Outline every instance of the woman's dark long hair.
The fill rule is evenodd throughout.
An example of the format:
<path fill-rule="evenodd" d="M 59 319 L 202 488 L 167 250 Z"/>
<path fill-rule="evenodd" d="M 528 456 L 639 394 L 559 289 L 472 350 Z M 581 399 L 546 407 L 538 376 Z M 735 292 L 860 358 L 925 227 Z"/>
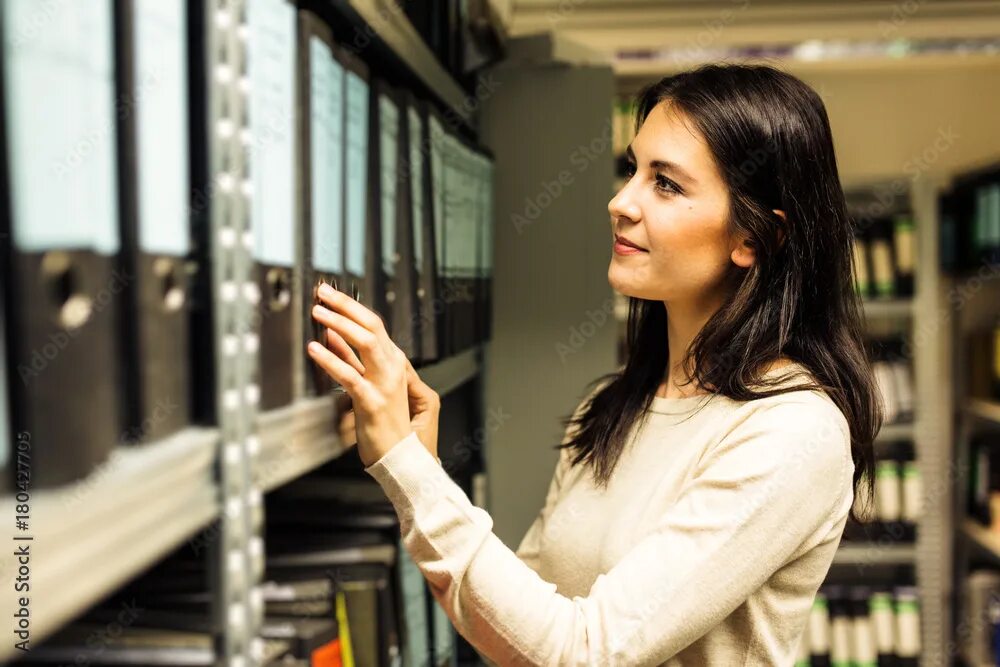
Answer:
<path fill-rule="evenodd" d="M 684 368 L 692 368 L 691 379 L 704 389 L 742 402 L 803 389 L 822 389 L 842 411 L 850 427 L 855 492 L 866 490 L 865 501 L 871 498 L 872 443 L 882 421 L 882 411 L 868 353 L 863 342 L 861 306 L 852 278 L 852 230 L 838 173 L 831 131 L 823 102 L 811 88 L 793 76 L 767 66 L 709 65 L 662 79 L 639 93 L 636 130 L 661 102 L 670 102 L 704 137 L 730 193 L 729 230 L 749 235 L 757 258 L 748 270 L 731 264 L 729 297 L 693 340 Z M 574 449 L 573 463 L 590 463 L 596 483 L 606 485 L 634 426 L 643 419 L 667 370 L 667 315 L 663 302 L 630 297 L 627 330 L 628 360 L 621 371 L 596 379 L 591 385 L 605 383 L 574 416 L 564 420 L 573 434 L 562 446 Z M 787 357 L 803 365 L 816 381 L 776 387 L 784 378 L 764 379 L 769 362 Z M 785 221 L 773 212 L 774 208 L 786 212 Z"/>

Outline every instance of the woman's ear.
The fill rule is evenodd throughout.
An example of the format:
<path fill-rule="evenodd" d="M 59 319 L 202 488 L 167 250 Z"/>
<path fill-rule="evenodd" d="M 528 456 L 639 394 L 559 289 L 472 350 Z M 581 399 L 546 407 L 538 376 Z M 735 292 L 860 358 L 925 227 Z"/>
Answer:
<path fill-rule="evenodd" d="M 780 209 L 773 209 L 772 212 L 781 219 L 781 224 L 778 228 L 778 243 L 779 247 L 784 244 L 785 236 L 785 226 L 787 223 L 787 217 L 785 212 Z"/>
<path fill-rule="evenodd" d="M 731 259 L 733 263 L 742 268 L 750 268 L 753 264 L 756 258 L 756 253 L 753 241 L 748 237 L 743 237 L 735 248 L 731 251 Z M 779 246 L 784 242 L 785 234 L 783 226 L 787 219 L 785 212 L 779 209 L 773 209 L 773 213 L 781 219 L 782 225 L 778 227 L 777 233 Z"/>

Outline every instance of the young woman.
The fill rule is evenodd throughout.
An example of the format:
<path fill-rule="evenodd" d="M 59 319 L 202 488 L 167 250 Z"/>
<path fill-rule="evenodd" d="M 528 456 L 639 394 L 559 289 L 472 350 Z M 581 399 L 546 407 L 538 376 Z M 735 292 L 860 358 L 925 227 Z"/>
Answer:
<path fill-rule="evenodd" d="M 493 534 L 490 515 L 471 504 L 436 459 L 439 401 L 387 335 L 378 316 L 343 294 L 326 287 L 313 316 L 328 328 L 331 351 L 311 342 L 310 355 L 352 396 L 353 411 L 342 424 L 357 436 L 360 458 L 397 508 L 405 545 L 456 627 L 484 656 L 502 665 L 791 665 L 815 593 L 829 569 L 862 476 L 873 468 L 872 442 L 882 419 L 870 365 L 862 341 L 859 303 L 852 288 L 851 235 L 825 108 L 815 91 L 788 74 L 762 66 L 708 66 L 664 79 L 641 93 L 626 183 L 609 204 L 612 244 L 608 281 L 630 299 L 628 362 L 620 371 L 600 379 L 571 417 L 544 507 L 514 553 Z"/>

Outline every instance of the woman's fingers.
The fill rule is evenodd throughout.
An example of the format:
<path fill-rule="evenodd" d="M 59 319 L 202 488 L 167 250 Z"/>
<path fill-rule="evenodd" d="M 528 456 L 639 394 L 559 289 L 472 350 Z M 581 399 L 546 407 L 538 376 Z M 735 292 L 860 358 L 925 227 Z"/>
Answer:
<path fill-rule="evenodd" d="M 323 325 L 336 332 L 345 339 L 345 341 L 358 351 L 361 361 L 367 367 L 372 363 L 378 364 L 382 359 L 384 352 L 382 345 L 378 339 L 376 334 L 344 315 L 332 311 L 320 305 L 315 305 L 312 310 L 312 316 Z"/>
<path fill-rule="evenodd" d="M 339 357 L 349 363 L 359 374 L 364 375 L 365 371 L 365 367 L 351 348 L 340 334 L 330 329 L 325 329 L 329 348 Z"/>
<path fill-rule="evenodd" d="M 377 314 L 346 294 L 334 289 L 329 284 L 323 284 L 318 289 L 317 293 L 319 297 L 330 310 L 347 317 L 375 335 L 377 340 L 383 344 L 390 341 L 382 320 Z"/>
<path fill-rule="evenodd" d="M 357 429 L 356 415 L 352 409 L 340 416 L 337 426 L 338 434 L 343 445 L 350 446 L 357 443 L 356 427 Z"/>
<path fill-rule="evenodd" d="M 307 348 L 310 357 L 351 395 L 352 399 L 357 400 L 366 392 L 365 380 L 357 370 L 351 365 L 326 348 L 320 343 L 316 341 L 310 341 Z"/>

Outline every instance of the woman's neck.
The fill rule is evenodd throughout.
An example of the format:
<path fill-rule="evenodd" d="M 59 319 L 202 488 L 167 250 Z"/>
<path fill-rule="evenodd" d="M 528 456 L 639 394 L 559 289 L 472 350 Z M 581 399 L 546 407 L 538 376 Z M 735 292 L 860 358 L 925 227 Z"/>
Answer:
<path fill-rule="evenodd" d="M 679 398 L 708 393 L 695 382 L 688 382 L 695 370 L 689 365 L 684 367 L 691 344 L 700 330 L 721 305 L 722 299 L 703 299 L 691 302 L 664 302 L 667 313 L 667 335 L 669 367 L 664 380 L 658 388 L 655 395 L 665 398 Z"/>

